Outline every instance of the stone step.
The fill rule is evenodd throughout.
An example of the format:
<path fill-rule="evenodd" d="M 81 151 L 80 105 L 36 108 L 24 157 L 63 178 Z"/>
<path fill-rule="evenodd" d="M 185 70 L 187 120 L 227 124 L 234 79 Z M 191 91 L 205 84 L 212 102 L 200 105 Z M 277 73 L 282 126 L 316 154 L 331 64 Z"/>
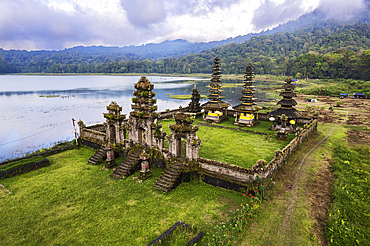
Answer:
<path fill-rule="evenodd" d="M 130 169 L 131 168 L 123 167 L 119 167 L 115 170 L 122 172 L 128 172 Z"/>
<path fill-rule="evenodd" d="M 125 160 L 120 163 L 123 165 L 133 166 L 135 163 L 132 162 L 127 160 Z"/>
<path fill-rule="evenodd" d="M 138 157 L 129 156 L 125 159 L 135 162 L 136 162 L 141 159 Z"/>
<path fill-rule="evenodd" d="M 174 172 L 170 170 L 167 169 L 163 172 L 174 176 L 176 176 L 180 174 L 180 172 Z"/>
<path fill-rule="evenodd" d="M 164 176 L 172 179 L 176 179 L 179 175 L 175 175 L 171 174 L 166 171 L 163 173 L 162 172 L 162 176 Z"/>
<path fill-rule="evenodd" d="M 124 177 L 125 172 L 121 172 L 116 170 L 116 171 L 113 172 L 112 175 L 114 174 L 119 177 L 122 178 L 123 175 Z"/>
<path fill-rule="evenodd" d="M 101 160 L 103 159 L 101 158 L 99 158 L 95 156 L 93 156 L 89 158 L 91 159 L 89 160 L 92 160 L 96 162 L 100 161 Z"/>
<path fill-rule="evenodd" d="M 112 173 L 111 175 L 110 173 L 110 177 L 114 179 L 119 181 L 120 180 L 122 179 L 122 176 L 116 173 Z"/>
<path fill-rule="evenodd" d="M 169 190 L 169 189 L 164 188 L 155 184 L 154 187 L 156 190 L 161 191 L 168 192 Z"/>
<path fill-rule="evenodd" d="M 168 167 L 168 169 L 167 167 L 165 171 L 169 171 L 170 172 L 175 174 L 173 175 L 179 175 L 181 172 L 181 170 L 175 169 L 171 167 Z"/>
<path fill-rule="evenodd" d="M 98 164 L 94 161 L 89 159 L 88 162 L 93 164 L 95 165 Z"/>
<path fill-rule="evenodd" d="M 177 170 L 181 170 L 182 168 L 178 166 L 172 164 L 168 167 L 170 168 L 177 169 Z"/>
<path fill-rule="evenodd" d="M 121 163 L 119 167 L 122 167 L 123 169 L 123 167 L 127 169 L 130 169 L 134 166 L 130 164 Z"/>
<path fill-rule="evenodd" d="M 170 190 L 171 188 L 171 187 L 163 183 L 158 182 L 154 183 L 158 186 L 159 186 L 165 189 Z"/>
<path fill-rule="evenodd" d="M 122 176 L 127 177 L 131 174 L 129 172 L 125 172 L 125 174 L 124 172 Z"/>
<path fill-rule="evenodd" d="M 159 178 L 160 179 L 156 182 L 161 183 L 163 183 L 168 185 L 171 186 L 174 184 L 163 179 Z"/>
<path fill-rule="evenodd" d="M 103 156 L 105 155 L 94 154 L 93 156 L 94 158 L 103 159 Z"/>
<path fill-rule="evenodd" d="M 174 164 L 177 166 L 181 166 L 184 165 L 180 162 L 175 161 Z"/>
<path fill-rule="evenodd" d="M 174 178 L 170 178 L 165 176 L 161 176 L 160 179 L 165 180 L 170 182 L 174 182 L 177 180 Z"/>

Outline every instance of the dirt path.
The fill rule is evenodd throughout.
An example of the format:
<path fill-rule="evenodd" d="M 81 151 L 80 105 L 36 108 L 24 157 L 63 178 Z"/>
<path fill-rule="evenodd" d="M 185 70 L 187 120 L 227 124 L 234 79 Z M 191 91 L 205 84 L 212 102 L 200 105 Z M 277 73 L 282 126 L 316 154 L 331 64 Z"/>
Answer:
<path fill-rule="evenodd" d="M 302 188 L 298 182 L 301 175 L 301 168 L 303 164 L 304 164 L 306 159 L 317 147 L 323 143 L 323 141 L 327 139 L 331 134 L 329 134 L 322 139 L 313 147 L 310 150 L 303 158 L 300 163 L 294 175 L 295 176 L 293 185 L 292 186 L 289 192 L 291 193 L 291 198 L 289 202 L 289 205 L 286 211 L 284 216 L 284 220 L 282 224 L 283 228 L 282 231 L 285 235 L 287 225 L 292 225 L 292 215 L 294 212 L 295 206 L 296 208 L 297 199 L 299 195 L 297 191 L 298 189 Z"/>
<path fill-rule="evenodd" d="M 334 125 L 319 126 L 319 132 L 313 136 L 297 149 L 277 173 L 274 177 L 276 184 L 276 189 L 272 195 L 270 200 L 262 204 L 257 216 L 246 231 L 241 234 L 242 241 L 241 245 L 326 245 L 326 240 L 324 234 L 324 227 L 323 222 L 326 218 L 331 199 L 331 181 L 333 177 L 330 171 L 331 163 L 331 153 L 325 141 L 331 136 L 339 131 L 344 131 L 344 128 Z"/>

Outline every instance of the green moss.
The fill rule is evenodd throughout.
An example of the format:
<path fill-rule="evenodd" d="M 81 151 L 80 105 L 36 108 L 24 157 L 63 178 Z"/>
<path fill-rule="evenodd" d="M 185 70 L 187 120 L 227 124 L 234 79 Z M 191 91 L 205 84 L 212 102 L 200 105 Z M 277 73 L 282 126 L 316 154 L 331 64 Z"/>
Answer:
<path fill-rule="evenodd" d="M 39 95 L 39 97 L 53 98 L 54 97 L 60 97 L 60 95 Z"/>

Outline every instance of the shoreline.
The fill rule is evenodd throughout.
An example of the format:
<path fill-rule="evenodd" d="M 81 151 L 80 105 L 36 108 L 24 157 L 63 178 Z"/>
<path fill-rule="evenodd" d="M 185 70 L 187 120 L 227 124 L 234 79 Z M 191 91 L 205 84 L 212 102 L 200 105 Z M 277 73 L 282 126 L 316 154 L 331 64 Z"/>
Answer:
<path fill-rule="evenodd" d="M 198 78 L 207 80 L 211 78 L 211 74 L 200 73 L 188 74 L 175 74 L 177 73 L 172 74 L 150 73 L 11 73 L 7 74 L 0 74 L 0 75 L 17 75 L 24 76 L 22 75 L 31 76 L 150 76 L 173 77 L 181 77 Z M 284 79 L 288 76 L 265 75 L 255 75 L 255 80 L 266 80 L 280 82 L 284 82 Z M 244 80 L 244 74 L 222 74 L 222 79 L 225 80 L 240 80 L 240 81 Z"/>

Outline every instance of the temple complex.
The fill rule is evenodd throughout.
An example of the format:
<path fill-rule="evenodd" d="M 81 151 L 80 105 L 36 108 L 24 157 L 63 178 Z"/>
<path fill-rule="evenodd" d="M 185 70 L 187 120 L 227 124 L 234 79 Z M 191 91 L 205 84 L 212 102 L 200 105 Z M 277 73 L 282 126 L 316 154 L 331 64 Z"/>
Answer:
<path fill-rule="evenodd" d="M 222 101 L 222 99 L 225 97 L 222 95 L 221 82 L 220 60 L 217 56 L 214 60 L 211 83 L 211 89 L 208 91 L 211 93 L 208 97 L 210 101 L 202 105 L 203 110 L 204 108 L 203 120 L 218 123 L 224 120 L 228 120 L 226 109 L 231 105 Z"/>
<path fill-rule="evenodd" d="M 243 84 L 244 89 L 241 93 L 244 95 L 239 99 L 242 103 L 232 108 L 235 110 L 235 120 L 234 125 L 245 126 L 251 127 L 259 123 L 257 110 L 260 109 L 254 101 L 258 98 L 253 98 L 255 91 L 255 86 L 253 86 L 254 73 L 253 72 L 253 67 L 250 62 L 246 67 L 246 71 L 244 77 L 244 86 Z"/>
<path fill-rule="evenodd" d="M 196 114 L 201 114 L 201 111 L 202 109 L 200 105 L 199 101 L 201 98 L 201 96 L 197 88 L 195 83 L 194 85 L 191 98 L 191 102 L 189 103 L 189 107 L 188 112 Z"/>
<path fill-rule="evenodd" d="M 296 137 L 282 151 L 276 150 L 274 159 L 268 163 L 259 161 L 250 169 L 244 168 L 231 164 L 201 157 L 199 152 L 202 142 L 197 135 L 199 125 L 193 125 L 195 119 L 194 115 L 204 109 L 203 120 L 217 123 L 227 118 L 227 109 L 229 104 L 222 101 L 220 59 L 214 59 L 211 88 L 208 102 L 200 106 L 200 94 L 195 85 L 193 89 L 192 98 L 188 108 L 179 108 L 174 110 L 157 113 L 154 85 L 144 76 L 135 84 L 132 101 L 132 110 L 127 118 L 122 112 L 122 108 L 115 102 L 110 103 L 107 107 L 108 112 L 104 113 L 105 123 L 86 127 L 82 120 L 78 121 L 80 132 L 79 142 L 98 149 L 95 154 L 89 158 L 88 162 L 96 165 L 104 160 L 106 168 L 115 167 L 110 175 L 112 179 L 120 180 L 139 171 L 141 181 L 150 177 L 152 168 L 156 167 L 164 169 L 154 185 L 155 189 L 167 192 L 173 189 L 182 182 L 198 176 L 206 183 L 230 189 L 245 189 L 259 177 L 269 177 L 279 166 L 293 149 L 317 128 L 317 123 L 314 119 L 304 118 L 294 107 L 297 103 L 292 97 L 296 95 L 293 91 L 292 79 L 288 78 L 284 87 L 284 91 L 279 94 L 284 98 L 277 103 L 282 107 L 270 113 L 258 113 L 259 108 L 255 102 L 256 98 L 253 97 L 255 92 L 253 66 L 249 63 L 246 68 L 242 93 L 241 104 L 234 106 L 235 125 L 248 126 L 253 126 L 261 121 L 275 121 L 270 130 L 276 130 L 276 138 L 287 140 L 291 132 L 296 132 Z M 240 131 L 269 136 L 269 134 L 231 127 L 198 123 L 202 127 L 226 128 L 227 130 Z M 162 124 L 158 124 L 158 119 L 168 120 L 169 116 L 174 118 L 175 124 L 167 124 L 171 134 L 162 131 Z M 115 162 L 117 157 L 123 158 L 122 163 Z M 295 126 L 296 123 L 304 125 L 304 129 Z M 248 141 L 248 138 L 242 140 Z"/>

